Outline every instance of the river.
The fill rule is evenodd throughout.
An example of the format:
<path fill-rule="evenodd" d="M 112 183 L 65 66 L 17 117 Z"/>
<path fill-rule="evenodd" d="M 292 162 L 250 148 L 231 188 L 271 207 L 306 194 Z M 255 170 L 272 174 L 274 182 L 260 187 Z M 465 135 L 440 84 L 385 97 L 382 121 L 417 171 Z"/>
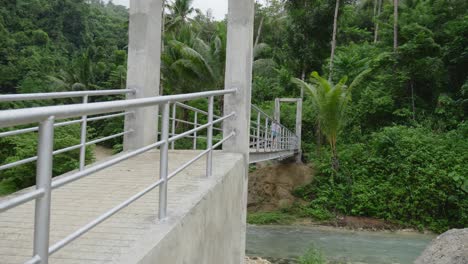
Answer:
<path fill-rule="evenodd" d="M 330 227 L 314 226 L 261 226 L 249 225 L 247 229 L 247 255 L 279 259 L 296 259 L 305 253 L 310 246 L 317 248 L 330 260 L 338 261 L 348 263 L 389 264 L 411 264 L 436 235 L 423 234 L 412 232 L 390 232 L 356 231 L 349 230 Z"/>

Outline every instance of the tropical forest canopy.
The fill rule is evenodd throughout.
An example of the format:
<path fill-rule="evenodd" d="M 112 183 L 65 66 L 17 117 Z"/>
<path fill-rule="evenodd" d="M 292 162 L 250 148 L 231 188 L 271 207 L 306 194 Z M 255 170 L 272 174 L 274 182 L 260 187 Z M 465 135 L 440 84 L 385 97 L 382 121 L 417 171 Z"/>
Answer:
<path fill-rule="evenodd" d="M 468 112 L 468 2 L 464 0 L 366 0 L 360 1 L 326 0 L 269 0 L 265 5 L 256 3 L 252 102 L 271 112 L 275 97 L 298 97 L 304 94 L 303 138 L 304 160 L 316 168 L 315 180 L 294 193 L 307 201 L 307 205 L 296 205 L 289 211 L 309 217 L 321 218 L 338 214 L 375 217 L 401 224 L 440 231 L 453 227 L 468 227 L 468 125 L 465 120 Z M 82 90 L 117 89 L 125 87 L 128 34 L 128 9 L 98 0 L 0 0 L 0 94 Z M 226 21 L 214 21 L 212 17 L 193 8 L 190 0 L 166 1 L 162 61 L 161 94 L 187 93 L 223 87 L 226 40 Z M 34 133 L 0 139 L 0 165 L 35 155 L 37 137 Z M 34 163 L 0 172 L 0 193 L 8 193 L 34 184 Z M 88 133 L 90 138 L 100 137 L 123 131 L 123 118 L 89 125 Z M 79 143 L 79 125 L 56 129 L 55 149 Z M 54 157 L 54 176 L 78 167 L 78 151 L 72 151 Z M 3 109 L 78 102 L 71 99 L 0 104 Z M 294 127 L 295 105 L 283 105 L 282 120 L 290 127 Z M 118 139 L 105 144 L 118 150 L 122 144 Z M 114 96 L 93 100 L 110 100 L 122 97 Z M 194 102 L 199 107 L 207 106 L 205 101 Z M 94 158 L 90 149 L 86 157 L 90 161 Z"/>

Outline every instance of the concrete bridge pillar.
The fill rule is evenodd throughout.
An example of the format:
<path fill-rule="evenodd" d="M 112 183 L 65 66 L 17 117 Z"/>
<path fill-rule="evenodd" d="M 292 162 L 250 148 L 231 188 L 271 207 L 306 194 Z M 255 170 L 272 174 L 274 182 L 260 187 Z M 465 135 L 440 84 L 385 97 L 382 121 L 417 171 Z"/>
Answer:
<path fill-rule="evenodd" d="M 225 97 L 224 106 L 224 113 L 236 112 L 237 116 L 224 122 L 224 136 L 229 135 L 233 130 L 237 132 L 234 138 L 223 143 L 223 150 L 245 154 L 247 162 L 249 149 L 249 137 L 251 98 L 252 65 L 253 59 L 253 34 L 254 12 L 254 0 L 229 0 L 228 13 L 227 43 L 226 56 L 225 89 L 238 89 L 237 93 Z"/>
<path fill-rule="evenodd" d="M 128 56 L 127 87 L 136 91 L 134 94 L 129 94 L 126 99 L 132 99 L 159 96 L 160 70 L 161 44 L 162 8 L 162 0 L 130 0 L 130 15 Z M 158 123 L 158 106 L 135 109 L 131 109 L 134 113 L 125 117 L 125 130 L 133 130 L 133 132 L 124 136 L 124 150 L 134 149 L 148 145 L 157 141 Z"/>
<path fill-rule="evenodd" d="M 302 150 L 301 146 L 302 136 L 302 102 L 303 102 L 302 98 L 300 98 L 297 100 L 296 107 L 296 120 L 295 133 L 298 139 L 297 145 L 298 147 L 298 153 L 296 156 L 296 162 L 301 163 L 302 161 Z"/>
<path fill-rule="evenodd" d="M 229 152 L 241 153 L 243 156 L 243 175 L 237 175 L 244 178 L 243 183 L 240 204 L 242 209 L 241 218 L 239 221 L 241 233 L 239 237 L 232 243 L 240 243 L 240 247 L 235 247 L 234 258 L 236 263 L 243 263 L 245 254 L 245 243 L 247 198 L 248 174 L 249 155 L 251 98 L 252 66 L 253 60 L 253 40 L 254 18 L 254 0 L 229 0 L 228 9 L 227 43 L 226 56 L 225 89 L 237 89 L 237 93 L 226 96 L 224 100 L 224 113 L 237 112 L 235 118 L 226 120 L 223 124 L 223 133 L 226 138 L 232 131 L 236 131 L 236 136 L 227 141 L 223 145 L 223 150 Z"/>

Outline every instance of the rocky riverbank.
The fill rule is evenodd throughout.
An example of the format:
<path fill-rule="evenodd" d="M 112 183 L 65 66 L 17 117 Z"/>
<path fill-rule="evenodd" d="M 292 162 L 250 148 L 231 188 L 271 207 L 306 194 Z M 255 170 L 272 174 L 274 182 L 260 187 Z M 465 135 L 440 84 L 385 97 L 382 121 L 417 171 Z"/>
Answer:
<path fill-rule="evenodd" d="M 246 259 L 245 264 L 272 264 L 272 263 L 266 260 L 259 257 L 246 257 Z"/>

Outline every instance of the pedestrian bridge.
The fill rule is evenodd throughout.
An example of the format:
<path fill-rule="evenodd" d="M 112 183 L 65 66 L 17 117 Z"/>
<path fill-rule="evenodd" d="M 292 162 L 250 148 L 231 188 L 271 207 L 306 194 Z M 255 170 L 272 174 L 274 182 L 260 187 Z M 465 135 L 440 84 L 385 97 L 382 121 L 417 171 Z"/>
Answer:
<path fill-rule="evenodd" d="M 273 118 L 251 103 L 253 27 L 254 0 L 229 0 L 228 28 L 226 58 L 225 89 L 177 95 L 159 95 L 160 76 L 162 0 L 130 1 L 127 89 L 52 93 L 0 95 L 0 102 L 50 99 L 55 103 L 64 98 L 75 98 L 72 104 L 19 109 L 0 110 L 0 137 L 10 137 L 28 133 L 38 135 L 37 156 L 0 164 L 0 172 L 32 162 L 36 167 L 36 185 L 0 199 L 0 263 L 63 263 L 67 264 L 82 263 L 152 263 L 238 264 L 244 262 L 248 169 L 249 163 L 272 160 L 281 160 L 295 156 L 299 161 L 301 146 L 301 99 L 277 99 Z M 90 146 L 117 138 L 123 138 L 123 152 L 90 164 L 86 163 L 86 151 Z M 124 129 L 112 135 L 91 139 L 88 131 L 89 123 L 116 118 L 124 118 Z M 74 150 L 78 152 L 79 164 L 77 169 L 52 179 L 54 156 Z M 62 126 L 81 125 L 80 143 L 60 149 L 54 147 L 54 132 Z M 279 101 L 297 103 L 296 127 L 294 132 L 280 124 Z M 109 100 L 109 96 L 120 96 L 120 99 Z M 81 98 L 81 103 L 76 104 L 76 98 Z"/>
<path fill-rule="evenodd" d="M 0 95 L 0 102 L 81 97 L 84 103 L 78 104 L 18 109 L 0 111 L 0 127 L 11 128 L 0 133 L 0 138 L 29 133 L 37 133 L 39 142 L 36 156 L 0 165 L 0 170 L 5 170 L 31 162 L 37 162 L 37 185 L 4 198 L 0 200 L 0 263 L 47 263 L 41 260 L 50 256 L 49 263 L 152 263 L 156 259 L 167 259 L 168 263 L 200 263 L 215 256 L 217 251 L 209 252 L 199 256 L 199 260 L 170 258 L 177 253 L 180 244 L 187 243 L 207 244 L 206 237 L 217 221 L 219 230 L 231 221 L 238 233 L 242 228 L 242 208 L 245 204 L 239 190 L 246 187 L 245 175 L 246 169 L 243 155 L 217 149 L 236 136 L 237 129 L 229 128 L 225 122 L 236 117 L 236 112 L 226 113 L 220 116 L 214 114 L 215 96 L 225 96 L 235 94 L 237 90 L 224 90 L 103 102 L 91 102 L 91 98 L 120 94 L 134 94 L 134 89 L 90 91 L 32 94 Z M 92 164 L 86 164 L 85 154 L 87 147 L 110 139 L 134 134 L 133 130 L 129 129 L 106 137 L 88 140 L 87 129 L 88 123 L 125 116 L 127 124 L 141 108 L 147 108 L 153 106 L 159 106 L 160 133 L 156 141 L 138 148 L 130 148 L 116 155 Z M 299 139 L 296 133 L 283 126 L 257 107 L 252 106 L 248 142 L 248 163 L 270 160 L 280 160 L 299 154 Z M 199 214 L 203 221 L 210 223 L 209 228 L 194 224 L 192 232 L 196 233 L 190 241 L 178 241 L 169 252 L 161 252 L 155 249 L 190 213 Z M 77 170 L 52 179 L 53 156 L 76 149 L 80 150 L 80 165 Z M 81 144 L 60 149 L 53 149 L 55 128 L 74 124 L 81 124 Z M 220 234 L 212 248 L 217 248 L 224 240 L 227 248 L 241 250 L 233 242 L 232 234 Z M 184 102 L 206 97 L 207 109 L 196 108 Z M 178 149 L 177 140 L 188 139 L 191 145 L 190 151 Z M 195 210 L 194 204 L 200 204 L 207 201 L 206 210 Z M 40 125 L 15 130 L 15 126 L 33 123 Z M 44 257 L 39 257 L 39 249 L 45 245 Z M 217 197 L 211 200 L 207 198 L 211 193 Z M 191 116 L 185 120 L 181 116 Z"/>

